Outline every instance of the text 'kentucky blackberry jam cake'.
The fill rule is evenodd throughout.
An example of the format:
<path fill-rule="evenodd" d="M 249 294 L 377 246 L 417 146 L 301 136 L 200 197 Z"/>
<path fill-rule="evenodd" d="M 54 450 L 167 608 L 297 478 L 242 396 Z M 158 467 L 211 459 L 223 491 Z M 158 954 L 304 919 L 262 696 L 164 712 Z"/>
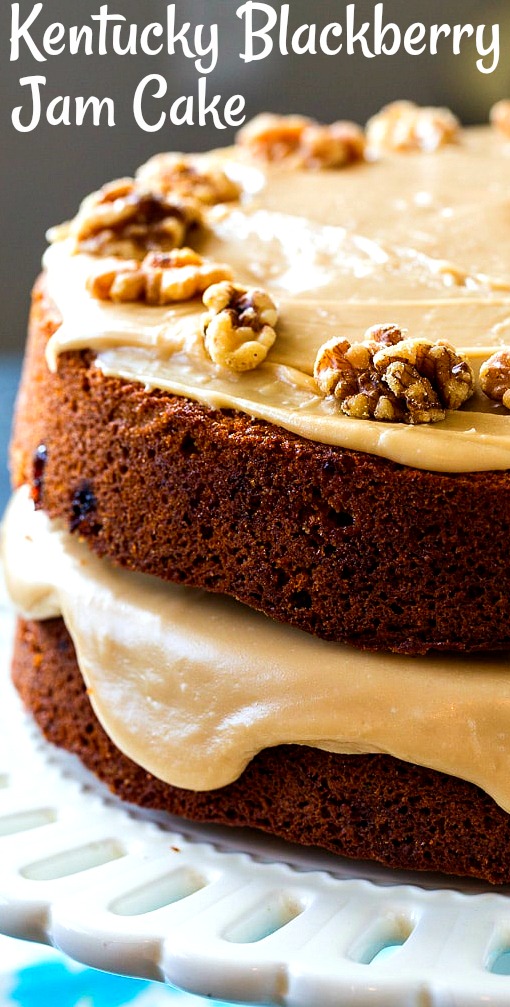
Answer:
<path fill-rule="evenodd" d="M 19 614 L 13 666 L 14 683 L 48 740 L 69 750 L 125 801 L 203 821 L 252 826 L 297 842 L 402 868 L 439 870 L 510 883 L 510 274 L 510 101 L 496 105 L 491 126 L 462 130 L 451 112 L 399 102 L 385 108 L 364 130 L 343 121 L 327 127 L 301 117 L 260 116 L 241 131 L 235 148 L 190 156 L 165 154 L 87 198 L 73 221 L 54 230 L 34 296 L 29 340 L 12 442 L 13 498 L 4 523 L 3 550 L 8 589 Z"/>

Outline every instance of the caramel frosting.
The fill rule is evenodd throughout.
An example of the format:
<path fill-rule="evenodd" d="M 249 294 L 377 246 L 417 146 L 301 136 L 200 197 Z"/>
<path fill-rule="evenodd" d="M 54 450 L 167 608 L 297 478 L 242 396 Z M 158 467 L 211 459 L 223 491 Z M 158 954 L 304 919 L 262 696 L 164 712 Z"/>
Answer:
<path fill-rule="evenodd" d="M 108 267 L 108 260 L 74 253 L 71 241 L 60 240 L 47 251 L 45 263 L 49 291 L 64 321 L 48 345 L 48 366 L 57 369 L 59 353 L 86 348 L 95 351 L 102 372 L 187 397 L 217 408 L 237 409 L 315 441 L 373 453 L 413 467 L 448 472 L 510 469 L 510 414 L 478 392 L 465 407 L 433 426 L 415 428 L 341 416 L 333 400 L 320 398 L 312 376 L 317 349 L 333 335 L 360 342 L 367 327 L 392 321 L 411 335 L 431 340 L 448 339 L 477 369 L 495 350 L 510 342 L 510 146 L 489 128 L 464 129 L 459 142 L 434 153 L 392 154 L 377 162 L 320 172 L 267 165 L 256 167 L 239 151 L 215 152 L 210 158 L 243 184 L 242 202 L 210 208 L 194 244 L 199 254 L 231 266 L 237 282 L 266 287 L 279 307 L 278 339 L 258 370 L 237 376 L 212 363 L 205 354 L 201 332 L 202 304 L 199 300 L 163 307 L 95 301 L 85 290 L 87 276 Z"/>
<path fill-rule="evenodd" d="M 452 656 L 416 658 L 360 652 L 277 623 L 231 600 L 121 570 L 93 555 L 86 546 L 34 508 L 24 487 L 9 505 L 3 532 L 3 550 L 7 585 L 14 604 L 27 619 L 65 618 L 93 707 L 109 737 L 130 758 L 156 776 L 176 786 L 197 790 L 215 789 L 235 780 L 258 750 L 284 743 L 299 743 L 338 753 L 383 753 L 472 781 L 510 813 L 510 680 L 507 655 L 458 659 Z"/>

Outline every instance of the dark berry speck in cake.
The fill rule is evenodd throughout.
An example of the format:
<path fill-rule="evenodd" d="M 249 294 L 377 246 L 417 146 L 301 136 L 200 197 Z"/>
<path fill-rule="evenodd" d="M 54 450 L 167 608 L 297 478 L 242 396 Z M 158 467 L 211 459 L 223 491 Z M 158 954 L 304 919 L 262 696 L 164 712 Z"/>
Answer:
<path fill-rule="evenodd" d="M 31 495 L 34 503 L 37 508 L 41 505 L 43 489 L 44 475 L 48 455 L 46 446 L 40 443 L 35 452 L 33 458 L 33 471 Z"/>

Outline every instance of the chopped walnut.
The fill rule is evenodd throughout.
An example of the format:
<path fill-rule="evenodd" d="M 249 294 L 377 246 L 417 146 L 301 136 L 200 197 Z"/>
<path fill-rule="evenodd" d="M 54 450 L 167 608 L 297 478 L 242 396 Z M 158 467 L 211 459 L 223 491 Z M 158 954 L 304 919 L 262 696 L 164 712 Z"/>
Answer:
<path fill-rule="evenodd" d="M 264 361 L 276 338 L 275 326 L 278 318 L 277 309 L 271 298 L 265 291 L 226 282 L 222 282 L 211 287 L 204 294 L 204 304 L 209 310 L 203 319 L 204 346 L 214 363 L 238 372 L 254 369 Z"/>
<path fill-rule="evenodd" d="M 254 157 L 269 161 L 281 161 L 296 153 L 299 149 L 303 132 L 307 126 L 312 125 L 313 121 L 305 117 L 296 115 L 280 115 L 269 113 L 263 113 L 258 115 L 237 132 L 236 141 L 239 145 L 246 148 Z"/>
<path fill-rule="evenodd" d="M 87 287 L 92 296 L 98 299 L 120 302 L 144 301 L 151 305 L 164 305 L 169 303 L 189 300 L 204 293 L 209 286 L 232 279 L 232 272 L 227 265 L 207 261 L 188 247 L 167 252 L 149 253 L 141 263 L 134 260 L 122 262 L 116 267 L 97 274 L 89 279 Z"/>
<path fill-rule="evenodd" d="M 448 143 L 455 142 L 458 137 L 459 122 L 452 112 L 446 108 L 420 107 L 409 101 L 396 101 L 386 106 L 367 123 L 366 134 L 368 148 L 371 153 L 379 154 L 386 150 L 404 151 L 409 150 L 416 150 L 431 152 Z"/>
<path fill-rule="evenodd" d="M 367 330 L 364 340 L 358 344 L 350 344 L 348 340 L 335 337 L 324 344 L 319 350 L 315 361 L 314 374 L 319 391 L 324 396 L 333 396 L 339 403 L 342 411 L 350 417 L 417 424 L 435 422 L 445 419 L 446 410 L 458 409 L 474 392 L 474 375 L 469 362 L 444 341 L 433 343 L 426 340 L 405 338 L 405 332 L 393 325 L 379 325 Z"/>
<path fill-rule="evenodd" d="M 497 102 L 492 108 L 490 112 L 490 120 L 492 125 L 500 132 L 507 137 L 510 137 L 510 100 L 504 99 Z"/>
<path fill-rule="evenodd" d="M 139 186 L 131 179 L 121 179 L 107 185 L 84 200 L 75 219 L 63 228 L 54 229 L 49 238 L 53 240 L 63 237 L 74 237 L 80 250 L 99 255 L 115 255 L 130 259 L 141 259 L 151 250 L 167 251 L 183 245 L 191 228 L 201 222 L 201 209 L 197 201 Z"/>
<path fill-rule="evenodd" d="M 96 274 L 87 279 L 86 288 L 92 296 L 99 300 L 110 300 L 116 302 L 134 302 L 145 299 L 145 277 L 140 263 L 135 260 L 125 260 L 118 266 Z"/>
<path fill-rule="evenodd" d="M 303 163 L 306 167 L 329 168 L 337 168 L 363 159 L 365 150 L 365 139 L 363 131 L 354 123 L 346 121 L 339 121 L 330 125 L 313 124 L 306 127 L 303 132 L 301 140 L 301 150 Z"/>
<path fill-rule="evenodd" d="M 374 356 L 374 364 L 377 370 L 384 372 L 385 379 L 396 396 L 404 393 L 399 391 L 401 380 L 404 385 L 412 369 L 422 379 L 429 382 L 442 407 L 447 410 L 455 410 L 460 408 L 474 392 L 474 373 L 468 360 L 457 352 L 446 340 L 439 340 L 435 343 L 420 339 L 404 339 L 392 347 L 381 348 Z M 400 366 L 393 370 L 396 364 L 403 365 L 404 371 Z"/>
<path fill-rule="evenodd" d="M 404 338 L 406 331 L 402 329 L 397 325 L 393 323 L 377 323 L 365 331 L 364 343 L 376 352 L 383 347 L 393 346 L 401 342 Z"/>
<path fill-rule="evenodd" d="M 498 351 L 482 364 L 480 371 L 480 382 L 482 390 L 488 398 L 498 402 L 502 402 L 506 409 L 510 409 L 510 349 L 505 348 Z"/>
<path fill-rule="evenodd" d="M 290 161 L 293 166 L 311 168 L 332 168 L 339 167 L 363 159 L 365 147 L 364 132 L 355 124 L 344 120 L 328 125 L 322 125 L 315 121 L 301 116 L 288 116 L 265 113 L 256 117 L 237 133 L 237 142 L 255 157 L 271 162 Z"/>
<path fill-rule="evenodd" d="M 192 198 L 207 206 L 236 201 L 241 196 L 241 187 L 220 168 L 197 156 L 193 158 L 181 154 L 163 153 L 153 157 L 138 170 L 136 177 L 138 182 L 151 188 L 166 193 L 170 192 L 184 198 Z"/>

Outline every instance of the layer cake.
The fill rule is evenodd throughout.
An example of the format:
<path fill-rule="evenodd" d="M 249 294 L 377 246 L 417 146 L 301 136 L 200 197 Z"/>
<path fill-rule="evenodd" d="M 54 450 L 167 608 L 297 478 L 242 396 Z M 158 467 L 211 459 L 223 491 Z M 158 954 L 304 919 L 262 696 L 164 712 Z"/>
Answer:
<path fill-rule="evenodd" d="M 29 339 L 12 443 L 13 500 L 3 530 L 7 582 L 20 613 L 13 680 L 48 739 L 73 751 L 125 800 L 207 821 L 256 826 L 287 838 L 400 867 L 446 870 L 502 883 L 510 880 L 508 668 L 510 589 L 506 560 L 509 520 L 510 419 L 505 403 L 510 315 L 508 166 L 510 147 L 501 129 L 455 129 L 442 109 L 424 112 L 399 103 L 362 132 L 346 123 L 324 128 L 300 118 L 259 120 L 245 131 L 236 148 L 198 156 L 165 155 L 87 199 L 73 222 L 55 230 L 34 295 Z"/>

